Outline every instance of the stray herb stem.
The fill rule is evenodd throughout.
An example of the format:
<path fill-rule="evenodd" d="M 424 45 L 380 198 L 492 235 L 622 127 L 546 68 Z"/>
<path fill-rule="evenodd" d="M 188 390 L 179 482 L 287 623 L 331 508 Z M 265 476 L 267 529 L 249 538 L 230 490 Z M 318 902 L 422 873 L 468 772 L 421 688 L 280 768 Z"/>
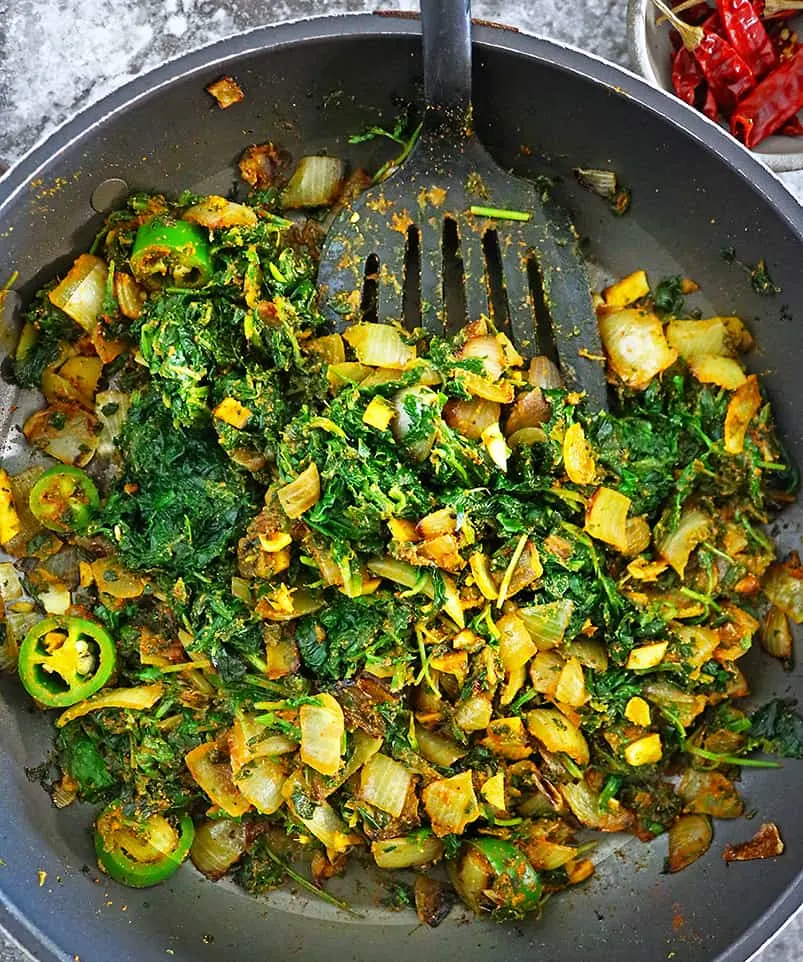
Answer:
<path fill-rule="evenodd" d="M 531 214 L 528 212 L 489 207 L 472 205 L 470 208 L 470 213 L 475 216 L 506 220 L 527 222 L 531 219 Z"/>
<path fill-rule="evenodd" d="M 295 871 L 266 846 L 264 850 L 270 859 L 284 871 L 287 876 L 304 890 L 356 918 L 364 918 L 361 914 L 352 909 L 346 902 L 339 899 L 316 886 L 306 878 Z"/>

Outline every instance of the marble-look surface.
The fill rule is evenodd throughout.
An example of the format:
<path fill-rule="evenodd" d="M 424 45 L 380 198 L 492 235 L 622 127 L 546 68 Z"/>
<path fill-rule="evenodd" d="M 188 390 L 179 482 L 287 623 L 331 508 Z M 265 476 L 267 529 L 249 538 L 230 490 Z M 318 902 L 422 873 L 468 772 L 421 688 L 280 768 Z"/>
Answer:
<path fill-rule="evenodd" d="M 12 165 L 22 154 L 76 111 L 148 69 L 189 50 L 256 26 L 329 13 L 366 12 L 376 9 L 417 9 L 417 3 L 405 0 L 160 0 L 0 0 L 0 167 Z M 509 23 L 525 31 L 563 40 L 625 66 L 629 66 L 624 28 L 626 0 L 474 0 L 473 11 L 476 17 Z M 803 913 L 801 913 L 755 957 L 755 962 L 803 962 Z M 0 962 L 31 962 L 31 957 L 8 941 L 0 931 Z M 780 175 L 787 187 L 803 203 L 803 173 Z"/>

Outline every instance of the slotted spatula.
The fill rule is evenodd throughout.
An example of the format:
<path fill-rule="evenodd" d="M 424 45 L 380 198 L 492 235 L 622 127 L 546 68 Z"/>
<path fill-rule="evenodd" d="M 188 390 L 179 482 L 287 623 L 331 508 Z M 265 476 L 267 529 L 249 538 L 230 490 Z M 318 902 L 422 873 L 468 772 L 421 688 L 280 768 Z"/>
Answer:
<path fill-rule="evenodd" d="M 421 0 L 426 111 L 419 139 L 406 161 L 390 177 L 360 195 L 338 215 L 326 237 L 318 276 L 324 310 L 338 327 L 368 307 L 380 322 L 411 318 L 431 333 L 452 333 L 484 314 L 511 338 L 522 355 L 545 354 L 558 361 L 567 389 L 586 392 L 591 407 L 607 408 L 602 349 L 585 266 L 578 249 L 578 237 L 565 211 L 554 203 L 542 185 L 511 175 L 497 165 L 473 133 L 471 101 L 471 33 L 470 0 Z"/>

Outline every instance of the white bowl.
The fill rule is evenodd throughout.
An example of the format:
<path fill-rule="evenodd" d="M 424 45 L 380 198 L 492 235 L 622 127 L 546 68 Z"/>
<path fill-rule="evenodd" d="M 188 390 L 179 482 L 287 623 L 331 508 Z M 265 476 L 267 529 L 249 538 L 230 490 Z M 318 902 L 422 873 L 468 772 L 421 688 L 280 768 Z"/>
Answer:
<path fill-rule="evenodd" d="M 652 85 L 673 94 L 671 80 L 671 47 L 668 24 L 656 25 L 656 9 L 650 0 L 628 0 L 628 41 L 630 56 L 634 66 Z M 752 153 L 776 172 L 799 170 L 803 168 L 803 137 L 798 138 L 774 135 L 765 139 Z"/>

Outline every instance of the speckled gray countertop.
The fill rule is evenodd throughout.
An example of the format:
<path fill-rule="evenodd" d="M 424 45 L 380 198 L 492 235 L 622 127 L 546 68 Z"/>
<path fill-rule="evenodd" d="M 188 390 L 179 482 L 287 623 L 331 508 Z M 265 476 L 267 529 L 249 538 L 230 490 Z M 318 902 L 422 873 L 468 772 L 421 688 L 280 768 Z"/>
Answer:
<path fill-rule="evenodd" d="M 75 112 L 120 85 L 169 58 L 237 32 L 270 23 L 334 13 L 367 12 L 376 9 L 415 9 L 417 5 L 407 0 L 203 0 L 14 0 L 10 3 L 0 0 L 0 166 L 9 166 L 38 141 Z M 526 31 L 565 41 L 628 67 L 625 27 L 626 0 L 516 0 L 474 0 L 473 11 L 476 17 L 508 23 Z M 755 962 L 803 962 L 803 913 L 799 913 L 755 958 Z M 0 962 L 32 962 L 29 954 L 9 942 L 0 929 Z M 803 202 L 803 172 L 780 177 L 793 194 Z"/>

